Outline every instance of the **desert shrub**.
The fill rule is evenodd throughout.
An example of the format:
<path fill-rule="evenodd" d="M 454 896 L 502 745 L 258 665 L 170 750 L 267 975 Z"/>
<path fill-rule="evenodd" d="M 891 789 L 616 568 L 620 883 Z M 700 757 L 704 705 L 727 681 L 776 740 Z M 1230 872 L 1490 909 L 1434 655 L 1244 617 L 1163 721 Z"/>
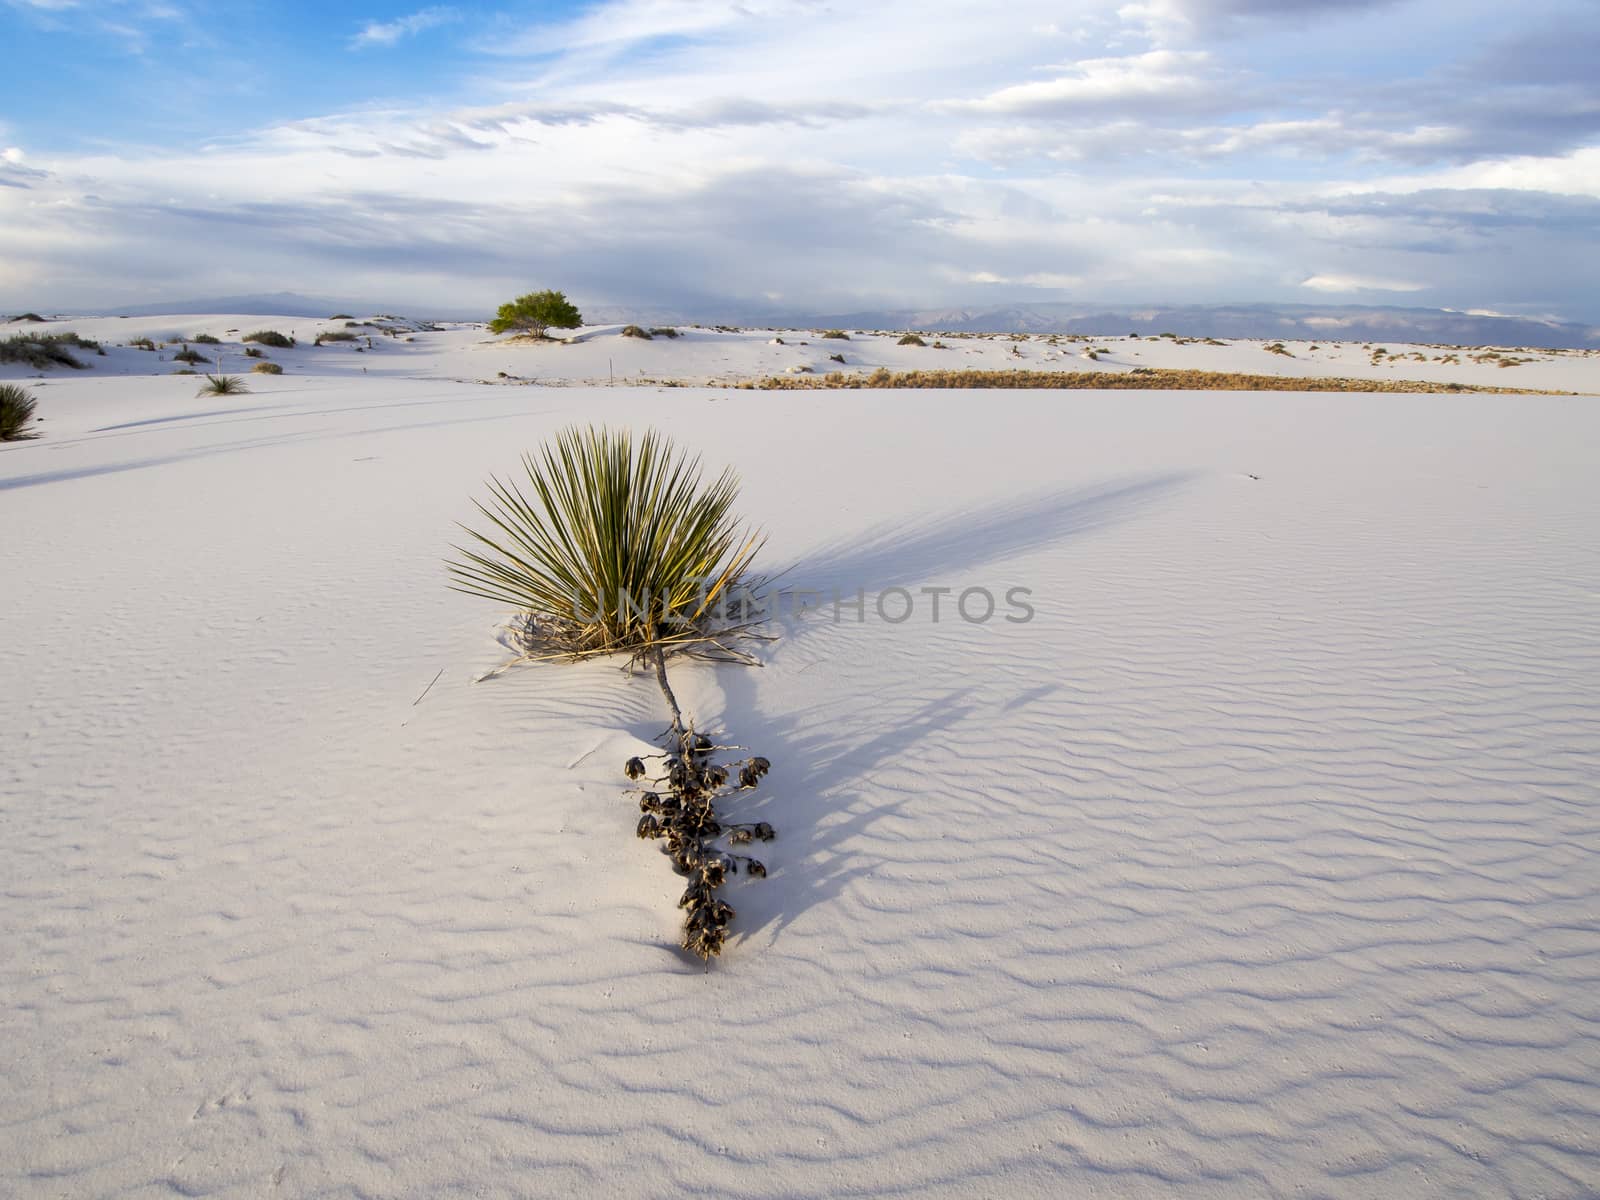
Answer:
<path fill-rule="evenodd" d="M 820 335 L 823 339 L 846 340 L 850 340 L 849 334 L 841 330 L 835 329 L 825 331 Z"/>
<path fill-rule="evenodd" d="M 190 368 L 181 368 L 173 371 L 171 374 L 181 376 L 195 376 L 199 373 Z"/>
<path fill-rule="evenodd" d="M 246 343 L 254 343 L 280 349 L 288 349 L 294 347 L 296 339 L 273 330 L 259 330 L 246 335 L 241 340 Z"/>
<path fill-rule="evenodd" d="M 501 305 L 495 318 L 488 323 L 488 330 L 493 333 L 519 332 L 538 338 L 545 338 L 548 328 L 576 328 L 582 324 L 581 314 L 562 292 L 550 290 L 527 294 Z"/>
<path fill-rule="evenodd" d="M 260 348 L 253 346 L 244 348 L 244 355 L 249 358 L 258 359 L 265 358 L 264 353 Z"/>
<path fill-rule="evenodd" d="M 650 330 L 651 335 L 657 337 L 664 337 L 670 339 L 675 339 L 680 336 L 679 331 L 673 327 L 655 327 Z"/>
<path fill-rule="evenodd" d="M 829 356 L 830 360 L 842 364 L 846 362 L 843 354 L 834 354 Z"/>
<path fill-rule="evenodd" d="M 341 313 L 330 316 L 329 320 L 353 320 L 353 314 Z"/>
<path fill-rule="evenodd" d="M 185 345 L 180 351 L 174 354 L 174 360 L 191 364 L 207 364 L 211 361 Z"/>
<path fill-rule="evenodd" d="M 15 441 L 32 439 L 38 436 L 37 432 L 25 429 L 29 422 L 33 420 L 37 403 L 35 396 L 25 388 L 15 384 L 0 384 L 0 441 Z"/>
<path fill-rule="evenodd" d="M 46 319 L 37 313 L 31 312 L 27 312 L 11 318 L 11 321 L 16 322 L 44 323 Z"/>
<path fill-rule="evenodd" d="M 199 334 L 189 340 L 197 344 L 216 345 L 221 344 L 221 339 L 209 334 Z"/>
<path fill-rule="evenodd" d="M 72 354 L 70 348 L 80 346 L 98 350 L 98 343 L 79 338 L 74 334 L 67 332 L 55 334 L 17 334 L 0 341 L 0 363 L 20 363 L 39 369 L 60 365 L 81 370 L 85 365 Z"/>
<path fill-rule="evenodd" d="M 130 347 L 148 351 L 153 351 L 157 349 L 156 345 L 150 338 L 141 336 L 132 339 L 126 344 Z"/>
<path fill-rule="evenodd" d="M 926 346 L 926 342 L 917 334 L 909 333 L 904 335 L 898 340 L 897 345 L 905 346 L 909 345 L 914 346 Z"/>
<path fill-rule="evenodd" d="M 1263 349 L 1268 352 L 1284 356 L 1293 357 L 1292 353 L 1288 349 L 1282 341 L 1265 345 Z"/>
<path fill-rule="evenodd" d="M 635 324 L 630 324 L 621 329 L 621 336 L 646 340 L 650 340 L 653 336 L 650 332 Z"/>
<path fill-rule="evenodd" d="M 636 440 L 629 431 L 572 428 L 564 431 L 538 457 L 524 456 L 525 483 L 490 481 L 491 502 L 476 506 L 495 528 L 489 535 L 466 529 L 477 545 L 450 566 L 457 590 L 504 602 L 533 614 L 550 649 L 574 657 L 625 651 L 637 654 L 659 645 L 677 648 L 706 641 L 706 627 L 720 598 L 737 585 L 762 541 L 759 535 L 740 528 L 731 512 L 739 486 L 731 469 L 703 488 L 698 459 L 689 459 L 653 430 Z"/>
<path fill-rule="evenodd" d="M 278 364 L 266 361 L 262 361 L 255 364 L 252 368 L 252 373 L 271 375 L 280 375 L 283 371 L 282 367 Z"/>
<path fill-rule="evenodd" d="M 249 389 L 242 377 L 225 375 L 214 375 L 206 374 L 207 383 L 198 394 L 203 396 L 218 395 L 229 395 L 247 393 Z"/>
<path fill-rule="evenodd" d="M 345 342 L 354 342 L 357 336 L 344 330 L 328 331 L 319 333 L 313 344 L 319 346 L 325 343 L 334 342 L 340 343 Z"/>

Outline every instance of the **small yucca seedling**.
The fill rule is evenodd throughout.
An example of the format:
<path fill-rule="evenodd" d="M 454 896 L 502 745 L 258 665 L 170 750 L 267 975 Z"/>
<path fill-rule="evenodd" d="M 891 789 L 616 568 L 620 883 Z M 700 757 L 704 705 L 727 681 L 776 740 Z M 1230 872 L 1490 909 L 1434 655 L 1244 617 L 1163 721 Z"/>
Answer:
<path fill-rule="evenodd" d="M 560 658 L 626 651 L 640 658 L 708 645 L 726 652 L 714 627 L 714 614 L 738 586 L 764 539 L 740 525 L 733 513 L 739 483 L 730 468 L 708 485 L 702 485 L 700 464 L 653 430 L 636 439 L 629 430 L 565 429 L 537 455 L 524 456 L 525 482 L 490 480 L 490 503 L 475 505 L 494 527 L 488 534 L 466 528 L 477 549 L 457 548 L 462 558 L 450 564 L 456 590 L 509 604 L 527 613 L 544 649 Z"/>
<path fill-rule="evenodd" d="M 37 402 L 33 394 L 24 388 L 13 384 L 0 384 L 0 441 L 13 441 L 26 440 L 38 437 L 38 433 L 25 428 L 34 417 Z"/>
<path fill-rule="evenodd" d="M 196 394 L 201 396 L 220 395 L 230 395 L 246 393 L 250 390 L 244 380 L 237 376 L 206 374 L 207 384 Z"/>

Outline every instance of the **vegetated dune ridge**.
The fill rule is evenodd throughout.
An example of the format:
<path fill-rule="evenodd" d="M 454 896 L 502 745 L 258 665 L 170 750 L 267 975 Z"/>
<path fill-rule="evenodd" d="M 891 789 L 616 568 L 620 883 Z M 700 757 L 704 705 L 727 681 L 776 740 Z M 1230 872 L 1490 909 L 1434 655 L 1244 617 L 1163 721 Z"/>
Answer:
<path fill-rule="evenodd" d="M 0 994 L 0 1194 L 11 1196 L 1324 1196 L 1593 1196 L 1600 1188 L 1599 729 L 1600 409 L 1582 397 L 486 388 L 434 379 L 270 377 L 243 396 L 194 399 L 194 379 L 102 377 L 86 370 L 39 383 L 43 438 L 0 449 L 5 604 L 0 607 Z M 728 888 L 739 934 L 708 974 L 676 952 L 678 882 L 634 829 L 620 765 L 665 723 L 653 685 L 608 663 L 520 668 L 474 685 L 501 658 L 494 607 L 446 590 L 441 560 L 483 483 L 564 423 L 593 420 L 661 429 L 746 477 L 742 510 L 770 529 L 769 562 L 794 587 L 909 591 L 918 609 L 906 622 L 783 616 L 758 669 L 675 667 L 684 706 L 775 763 L 746 813 L 777 826 L 766 879 Z M 985 587 L 1001 605 L 986 625 L 930 614 L 925 587 Z M 1031 588 L 1032 622 L 1005 623 L 1010 587 Z"/>
<path fill-rule="evenodd" d="M 96 318 L 0 324 L 0 336 L 73 332 L 100 342 L 106 354 L 79 353 L 94 374 L 168 374 L 176 368 L 239 373 L 252 369 L 242 338 L 257 330 L 271 329 L 298 339 L 294 349 L 255 348 L 290 374 L 413 378 L 514 385 L 736 385 L 778 377 L 865 376 L 882 369 L 896 373 L 1014 371 L 1126 375 L 1138 369 L 1368 381 L 1381 391 L 1418 384 L 1600 394 L 1600 350 L 1417 346 L 1394 343 L 1283 342 L 1162 337 L 922 334 L 923 345 L 900 345 L 901 332 L 841 331 L 847 338 L 824 338 L 825 331 L 679 327 L 677 337 L 623 337 L 622 326 L 592 326 L 543 342 L 489 335 L 481 325 L 428 323 L 389 316 L 331 319 L 200 314 L 176 317 Z M 172 357 L 186 344 L 208 361 L 187 366 Z M 22 366 L 0 364 L 0 380 L 35 373 Z M 218 346 L 183 341 L 199 334 L 219 338 Z M 145 351 L 128 345 L 136 338 L 146 338 L 157 348 Z M 314 345 L 319 334 L 343 339 Z M 1215 386 L 1215 381 L 1195 380 L 1191 386 Z"/>

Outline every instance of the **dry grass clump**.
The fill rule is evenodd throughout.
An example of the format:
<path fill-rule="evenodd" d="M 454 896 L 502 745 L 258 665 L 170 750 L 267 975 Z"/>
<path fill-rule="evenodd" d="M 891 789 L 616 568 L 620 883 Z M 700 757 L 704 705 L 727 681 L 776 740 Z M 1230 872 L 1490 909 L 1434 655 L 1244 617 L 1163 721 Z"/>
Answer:
<path fill-rule="evenodd" d="M 629 324 L 620 331 L 620 336 L 645 340 L 651 340 L 653 336 L 651 332 L 636 324 Z"/>
<path fill-rule="evenodd" d="M 897 345 L 905 346 L 909 345 L 914 346 L 926 346 L 926 342 L 919 335 L 912 333 L 907 333 L 898 339 Z"/>
<path fill-rule="evenodd" d="M 221 345 L 221 339 L 209 334 L 202 333 L 194 336 L 189 340 L 198 344 L 217 345 Z"/>
<path fill-rule="evenodd" d="M 174 360 L 187 363 L 192 365 L 199 364 L 207 364 L 211 361 L 185 345 L 180 351 L 174 354 Z"/>
<path fill-rule="evenodd" d="M 1287 348 L 1282 341 L 1264 345 L 1263 349 L 1267 352 L 1284 356 L 1293 357 L 1293 354 Z"/>
<path fill-rule="evenodd" d="M 269 375 L 281 375 L 283 371 L 282 367 L 278 364 L 268 361 L 263 361 L 255 364 L 252 368 L 253 373 Z"/>
<path fill-rule="evenodd" d="M 131 348 L 135 348 L 147 351 L 155 351 L 157 348 L 156 344 L 148 337 L 141 336 L 130 339 L 127 345 Z"/>
<path fill-rule="evenodd" d="M 821 333 L 820 337 L 824 339 L 843 340 L 850 340 L 849 334 L 844 331 L 837 329 L 831 329 Z"/>
<path fill-rule="evenodd" d="M 273 330 L 259 330 L 246 335 L 240 340 L 246 343 L 256 343 L 274 348 L 285 349 L 293 348 L 296 344 L 294 338 Z"/>
<path fill-rule="evenodd" d="M 677 339 L 680 335 L 679 331 L 674 327 L 653 327 L 649 332 L 656 337 L 664 337 L 670 339 Z"/>
<path fill-rule="evenodd" d="M 345 330 L 321 331 L 315 339 L 314 345 L 319 346 L 331 342 L 355 342 L 358 336 Z"/>
<path fill-rule="evenodd" d="M 775 376 L 736 385 L 745 389 L 775 390 L 856 388 L 1130 390 L 1200 390 L 1245 391 L 1433 393 L 1545 394 L 1569 395 L 1573 393 L 1436 382 L 1339 378 L 1306 378 L 1183 369 L 1136 368 L 1129 372 L 1066 372 L 1019 370 L 921 370 L 895 373 L 881 367 L 868 375 L 832 372 L 821 376 Z"/>
<path fill-rule="evenodd" d="M 33 394 L 23 387 L 12 384 L 0 384 L 0 441 L 13 441 L 28 440 L 39 436 L 37 432 L 25 428 L 34 418 L 37 402 Z"/>

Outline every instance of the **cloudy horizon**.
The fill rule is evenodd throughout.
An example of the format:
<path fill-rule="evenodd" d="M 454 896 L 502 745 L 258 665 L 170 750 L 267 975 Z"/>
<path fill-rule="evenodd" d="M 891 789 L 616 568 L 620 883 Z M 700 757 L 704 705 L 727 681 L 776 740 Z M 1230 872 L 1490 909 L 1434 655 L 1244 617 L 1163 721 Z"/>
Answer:
<path fill-rule="evenodd" d="M 0 309 L 135 305 L 179 296 L 296 291 L 486 309 L 520 290 L 561 287 L 582 305 L 696 308 L 741 304 L 815 310 L 1069 301 L 1189 304 L 1232 302 L 1418 305 L 1600 323 L 1600 79 L 1600 25 L 1588 0 L 1532 0 L 1518 8 L 1436 0 L 1020 0 L 1004 7 L 935 0 L 844 7 L 816 0 L 610 0 L 593 3 L 313 6 L 140 0 L 0 0 L 15 60 L 0 99 Z"/>

